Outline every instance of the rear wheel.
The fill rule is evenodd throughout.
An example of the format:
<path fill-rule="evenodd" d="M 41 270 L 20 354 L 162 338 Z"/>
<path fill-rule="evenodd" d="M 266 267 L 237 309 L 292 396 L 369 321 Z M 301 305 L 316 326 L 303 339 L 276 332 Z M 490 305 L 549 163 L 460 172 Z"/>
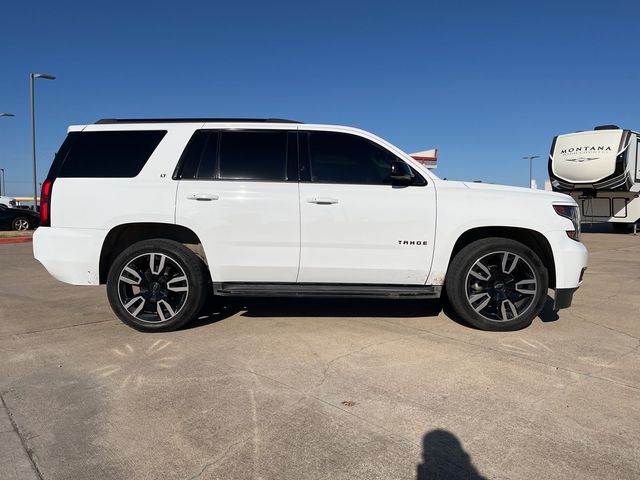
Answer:
<path fill-rule="evenodd" d="M 17 231 L 25 231 L 29 229 L 30 228 L 30 224 L 28 219 L 24 217 L 16 217 L 12 222 L 12 230 Z"/>
<path fill-rule="evenodd" d="M 177 329 L 186 324 L 198 314 L 205 300 L 208 287 L 207 277 L 204 264 L 196 255 L 183 245 L 173 241 L 161 239 L 154 239 L 136 243 L 125 250 L 116 258 L 110 269 L 107 281 L 107 294 L 112 309 L 123 322 L 137 330 L 146 331 L 168 331 Z"/>
<path fill-rule="evenodd" d="M 497 238 L 489 238 L 476 241 L 466 246 L 455 256 L 450 265 L 446 283 L 446 291 L 452 307 L 463 320 L 476 327 L 484 330 L 501 331 L 517 330 L 530 325 L 543 308 L 548 288 L 548 272 L 537 255 L 525 245 L 509 239 Z"/>

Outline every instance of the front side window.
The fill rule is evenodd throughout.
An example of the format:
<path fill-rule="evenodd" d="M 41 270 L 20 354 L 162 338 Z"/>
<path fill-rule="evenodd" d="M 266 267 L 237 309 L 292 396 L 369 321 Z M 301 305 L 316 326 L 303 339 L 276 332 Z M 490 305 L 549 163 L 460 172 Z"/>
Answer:
<path fill-rule="evenodd" d="M 345 133 L 312 131 L 308 133 L 308 142 L 310 166 L 310 178 L 312 182 L 331 183 L 381 185 L 390 183 L 391 164 L 400 160 L 392 153 L 378 145 L 364 138 Z"/>

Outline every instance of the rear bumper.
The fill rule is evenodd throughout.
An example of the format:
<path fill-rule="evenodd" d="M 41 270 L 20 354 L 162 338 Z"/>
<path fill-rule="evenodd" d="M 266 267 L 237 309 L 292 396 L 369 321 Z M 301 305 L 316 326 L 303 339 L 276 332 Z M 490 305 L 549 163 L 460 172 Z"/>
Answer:
<path fill-rule="evenodd" d="M 99 285 L 99 260 L 102 246 L 107 233 L 107 230 L 46 227 L 39 227 L 33 235 L 33 246 L 34 256 L 47 270 L 55 278 L 63 282 L 75 285 Z"/>

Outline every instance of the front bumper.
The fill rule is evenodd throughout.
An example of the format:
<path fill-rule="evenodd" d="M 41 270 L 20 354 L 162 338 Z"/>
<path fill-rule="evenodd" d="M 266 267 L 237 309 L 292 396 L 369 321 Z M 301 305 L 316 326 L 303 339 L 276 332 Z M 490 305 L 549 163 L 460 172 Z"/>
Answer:
<path fill-rule="evenodd" d="M 587 268 L 588 254 L 586 247 L 581 243 L 571 239 L 567 235 L 564 231 L 545 232 L 545 236 L 549 242 L 553 255 L 555 266 L 555 284 L 554 288 L 557 290 L 568 289 L 576 289 L 580 286 L 584 272 Z"/>
<path fill-rule="evenodd" d="M 582 282 L 584 274 L 587 268 L 588 256 L 588 252 L 585 246 L 581 243 L 571 239 L 567 235 L 565 231 L 556 231 L 545 234 L 549 242 L 553 252 L 555 267 L 555 293 L 554 310 L 558 310 L 567 308 L 571 306 L 573 296 Z"/>

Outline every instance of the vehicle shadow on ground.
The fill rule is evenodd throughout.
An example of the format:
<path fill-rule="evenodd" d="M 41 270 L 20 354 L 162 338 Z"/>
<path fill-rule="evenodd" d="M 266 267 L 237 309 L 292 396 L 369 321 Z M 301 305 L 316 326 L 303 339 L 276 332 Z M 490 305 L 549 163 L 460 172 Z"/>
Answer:
<path fill-rule="evenodd" d="M 185 329 L 196 328 L 215 323 L 240 313 L 244 317 L 258 318 L 263 317 L 352 317 L 356 318 L 371 317 L 406 318 L 436 317 L 442 312 L 451 320 L 468 328 L 475 328 L 462 320 L 448 302 L 445 296 L 438 300 L 348 299 L 274 298 L 209 298 L 197 319 L 188 324 Z M 558 315 L 553 310 L 553 298 L 547 296 L 544 307 L 539 317 L 544 323 L 558 320 Z"/>
<path fill-rule="evenodd" d="M 553 308 L 554 304 L 554 300 L 551 296 L 547 295 L 544 307 L 538 317 L 542 322 L 547 323 L 556 321 L 560 318 L 556 310 L 555 312 Z"/>
<path fill-rule="evenodd" d="M 477 470 L 473 464 L 470 456 L 463 448 L 459 439 L 449 431 L 441 429 L 429 431 L 423 438 L 422 463 L 417 465 L 416 480 L 453 480 L 458 479 L 487 480 Z"/>
<path fill-rule="evenodd" d="M 442 310 L 442 304 L 437 300 L 401 300 L 379 299 L 306 299 L 300 298 L 288 299 L 276 298 L 248 299 L 243 302 L 246 309 L 242 315 L 248 317 L 384 317 L 401 317 L 405 318 L 437 316 Z"/>
<path fill-rule="evenodd" d="M 258 318 L 263 317 L 397 317 L 405 318 L 436 317 L 442 310 L 442 303 L 438 300 L 399 300 L 377 299 L 342 299 L 278 298 L 210 298 L 204 306 L 197 319 L 186 325 L 184 329 L 196 328 L 221 321 L 240 313 L 244 317 Z"/>

